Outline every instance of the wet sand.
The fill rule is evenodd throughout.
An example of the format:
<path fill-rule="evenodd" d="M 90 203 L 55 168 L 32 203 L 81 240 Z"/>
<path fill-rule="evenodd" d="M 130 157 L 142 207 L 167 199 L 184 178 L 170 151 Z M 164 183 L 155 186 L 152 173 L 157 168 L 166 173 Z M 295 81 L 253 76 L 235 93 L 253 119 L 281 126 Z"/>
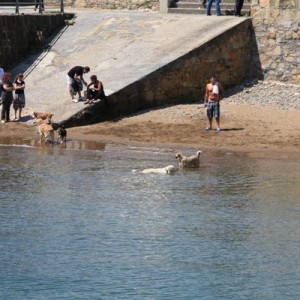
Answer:
<path fill-rule="evenodd" d="M 221 103 L 221 124 L 222 130 L 219 134 L 213 130 L 207 133 L 204 129 L 207 125 L 206 110 L 202 104 L 192 104 L 163 107 L 143 112 L 120 119 L 82 127 L 69 128 L 67 145 L 72 141 L 96 142 L 102 144 L 111 144 L 144 146 L 163 148 L 182 149 L 199 149 L 207 151 L 225 150 L 240 151 L 250 151 L 298 152 L 300 143 L 300 110 L 285 110 L 268 107 L 263 107 L 259 105 L 238 104 L 226 103 L 226 100 Z M 30 144 L 38 145 L 39 137 L 35 126 L 20 122 L 11 122 L 0 125 L 0 144 Z"/>

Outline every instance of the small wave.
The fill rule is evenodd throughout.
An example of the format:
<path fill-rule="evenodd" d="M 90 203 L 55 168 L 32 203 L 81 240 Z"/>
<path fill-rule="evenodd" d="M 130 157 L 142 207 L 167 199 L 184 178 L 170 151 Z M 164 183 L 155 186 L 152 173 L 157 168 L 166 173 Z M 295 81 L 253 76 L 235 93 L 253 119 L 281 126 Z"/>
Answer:
<path fill-rule="evenodd" d="M 35 146 L 24 144 L 0 144 L 0 147 L 13 147 L 28 148 L 36 148 Z"/>

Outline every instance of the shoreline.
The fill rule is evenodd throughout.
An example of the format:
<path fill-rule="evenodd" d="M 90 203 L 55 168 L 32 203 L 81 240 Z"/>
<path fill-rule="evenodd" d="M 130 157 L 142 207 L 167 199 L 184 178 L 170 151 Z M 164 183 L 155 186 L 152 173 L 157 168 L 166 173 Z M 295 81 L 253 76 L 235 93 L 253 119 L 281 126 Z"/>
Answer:
<path fill-rule="evenodd" d="M 165 148 L 185 151 L 204 150 L 205 152 L 216 151 L 251 152 L 273 152 L 280 153 L 281 156 L 288 152 L 294 157 L 293 153 L 299 153 L 300 139 L 300 126 L 299 122 L 300 116 L 300 110 L 294 109 L 283 110 L 276 108 L 261 106 L 257 104 L 236 104 L 226 100 L 221 102 L 221 124 L 222 130 L 219 134 L 213 131 L 205 133 L 204 129 L 207 125 L 206 111 L 202 104 L 183 104 L 156 108 L 151 110 L 145 111 L 117 120 L 79 127 L 68 128 L 67 146 L 72 142 L 108 144 L 130 147 L 142 147 Z M 36 126 L 26 123 L 9 122 L 0 126 L 0 144 L 25 144 L 41 146 L 38 142 L 39 138 Z"/>

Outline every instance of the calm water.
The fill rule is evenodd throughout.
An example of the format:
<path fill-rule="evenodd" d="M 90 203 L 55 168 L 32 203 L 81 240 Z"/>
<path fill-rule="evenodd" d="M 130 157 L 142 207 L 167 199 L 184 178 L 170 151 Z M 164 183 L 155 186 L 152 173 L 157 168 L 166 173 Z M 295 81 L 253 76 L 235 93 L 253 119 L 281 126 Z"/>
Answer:
<path fill-rule="evenodd" d="M 143 149 L 71 142 L 66 147 L 0 146 L 0 299 L 205 299 L 209 300 L 224 299 L 300 299 L 300 184 L 300 158 L 281 155 L 273 158 L 267 155 L 223 152 L 203 153 L 202 166 L 199 170 L 178 172 L 174 175 L 156 175 L 132 173 L 132 169 L 139 169 L 177 164 L 174 158 L 175 149 Z"/>

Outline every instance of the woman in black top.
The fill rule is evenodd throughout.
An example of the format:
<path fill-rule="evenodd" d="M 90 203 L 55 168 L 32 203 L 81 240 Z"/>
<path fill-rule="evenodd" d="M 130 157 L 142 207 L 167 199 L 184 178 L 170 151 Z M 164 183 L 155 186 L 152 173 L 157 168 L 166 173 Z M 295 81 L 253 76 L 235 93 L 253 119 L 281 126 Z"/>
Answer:
<path fill-rule="evenodd" d="M 10 80 L 11 76 L 11 73 L 7 72 L 5 73 L 4 74 L 2 79 L 3 83 L 2 93 L 1 97 L 2 101 L 1 119 L 1 123 L 9 122 L 10 120 L 10 108 L 13 101 L 13 94 L 14 88 L 13 84 Z"/>
<path fill-rule="evenodd" d="M 24 78 L 23 74 L 18 74 L 15 80 L 14 85 L 15 90 L 15 94 L 13 102 L 13 107 L 15 112 L 15 116 L 14 121 L 19 121 L 21 118 L 22 109 L 25 107 L 25 94 L 24 92 L 25 86 Z M 19 114 L 17 118 L 17 113 L 19 109 Z"/>

